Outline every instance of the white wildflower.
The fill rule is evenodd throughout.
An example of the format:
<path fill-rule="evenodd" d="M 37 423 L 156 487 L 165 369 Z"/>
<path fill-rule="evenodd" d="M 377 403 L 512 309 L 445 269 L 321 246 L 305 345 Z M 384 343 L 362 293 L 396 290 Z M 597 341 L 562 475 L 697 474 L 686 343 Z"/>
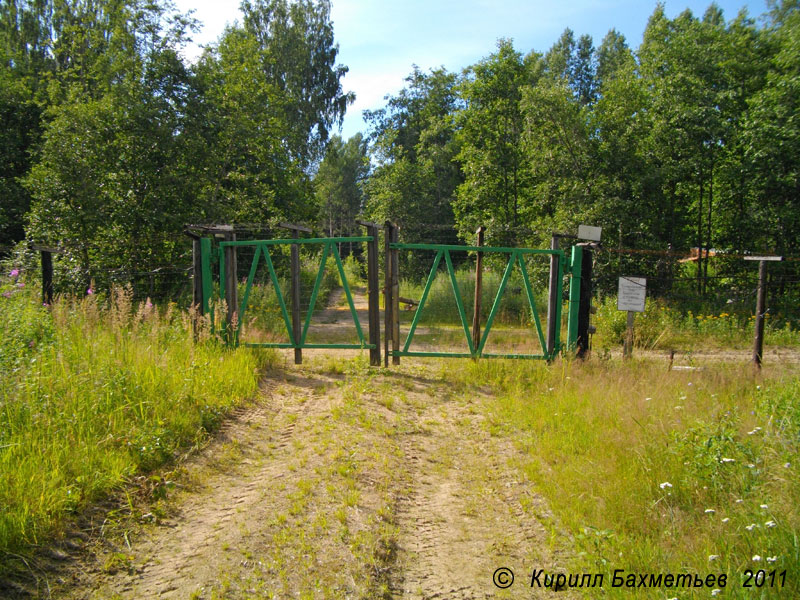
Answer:
<path fill-rule="evenodd" d="M 751 524 L 745 527 L 746 530 L 751 531 L 758 526 L 754 523 Z"/>
<path fill-rule="evenodd" d="M 718 559 L 719 559 L 719 555 L 711 554 L 713 555 L 709 555 L 708 560 L 709 561 L 714 561 Z"/>
<path fill-rule="evenodd" d="M 713 514 L 716 512 L 715 509 L 711 508 L 709 508 L 705 510 L 705 514 Z"/>
<path fill-rule="evenodd" d="M 776 562 L 778 558 L 777 554 L 776 556 L 768 557 L 766 558 L 767 562 L 772 563 Z"/>
<path fill-rule="evenodd" d="M 769 508 L 767 504 L 761 504 L 760 507 L 761 508 L 765 510 L 767 510 Z"/>
<path fill-rule="evenodd" d="M 734 458 L 722 457 L 720 460 L 721 463 L 728 463 L 735 462 L 735 460 Z"/>
<path fill-rule="evenodd" d="M 744 500 L 742 499 L 738 499 L 734 501 L 736 502 L 734 503 L 739 504 L 744 502 Z"/>
<path fill-rule="evenodd" d="M 729 522 L 730 519 L 727 517 L 726 517 L 721 520 L 723 522 L 721 523 L 725 523 Z"/>
<path fill-rule="evenodd" d="M 757 562 L 761 561 L 761 556 L 759 555 L 753 555 L 752 560 L 752 561 Z"/>
<path fill-rule="evenodd" d="M 658 485 L 662 489 L 672 488 L 674 486 L 669 482 L 664 482 Z"/>
<path fill-rule="evenodd" d="M 720 594 L 722 590 L 717 588 L 712 590 L 711 593 L 712 596 L 716 596 Z"/>
<path fill-rule="evenodd" d="M 764 523 L 767 528 L 773 528 L 777 526 L 777 524 L 774 520 L 770 520 Z"/>

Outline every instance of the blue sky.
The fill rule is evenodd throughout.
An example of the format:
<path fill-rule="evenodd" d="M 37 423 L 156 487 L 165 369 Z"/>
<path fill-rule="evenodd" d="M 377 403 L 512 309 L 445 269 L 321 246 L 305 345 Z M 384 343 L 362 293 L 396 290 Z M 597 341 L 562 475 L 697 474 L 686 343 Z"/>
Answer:
<path fill-rule="evenodd" d="M 341 134 L 345 139 L 365 129 L 361 111 L 382 107 L 386 94 L 394 94 L 404 86 L 404 80 L 415 64 L 424 70 L 442 66 L 452 71 L 459 71 L 492 53 L 499 37 L 513 38 L 516 49 L 525 53 L 531 50 L 547 51 L 566 28 L 571 28 L 577 36 L 589 33 L 597 46 L 612 27 L 624 34 L 632 48 L 638 47 L 648 19 L 657 5 L 654 0 L 332 0 L 332 17 L 336 40 L 340 48 L 339 61 L 350 69 L 343 83 L 345 90 L 356 92 L 356 101 L 348 110 Z M 203 23 L 203 31 L 194 38 L 200 44 L 213 43 L 226 25 L 240 18 L 239 0 L 175 0 L 179 10 L 195 9 L 195 17 Z M 757 17 L 766 11 L 766 0 L 716 0 L 728 20 L 735 18 L 741 8 L 746 8 L 751 17 Z M 697 15 L 703 15 L 711 0 L 665 0 L 665 10 L 671 18 L 688 8 Z M 192 57 L 200 51 L 191 47 L 188 52 Z"/>

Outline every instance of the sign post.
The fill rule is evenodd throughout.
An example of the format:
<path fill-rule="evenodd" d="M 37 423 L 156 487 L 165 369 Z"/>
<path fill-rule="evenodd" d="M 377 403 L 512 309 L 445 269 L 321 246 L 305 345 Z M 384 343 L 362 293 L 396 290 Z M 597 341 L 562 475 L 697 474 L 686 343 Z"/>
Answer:
<path fill-rule="evenodd" d="M 645 308 L 646 288 L 646 278 L 626 277 L 619 277 L 618 300 L 618 310 L 627 311 L 627 329 L 625 341 L 623 348 L 623 358 L 628 359 L 632 356 L 634 337 L 634 321 L 636 312 L 644 312 Z"/>
<path fill-rule="evenodd" d="M 746 256 L 744 260 L 759 261 L 759 279 L 757 293 L 757 298 L 755 320 L 755 338 L 752 359 L 756 368 L 760 370 L 763 358 L 764 320 L 766 312 L 766 289 L 767 279 L 766 274 L 767 262 L 772 261 L 782 261 L 784 257 L 778 256 Z"/>

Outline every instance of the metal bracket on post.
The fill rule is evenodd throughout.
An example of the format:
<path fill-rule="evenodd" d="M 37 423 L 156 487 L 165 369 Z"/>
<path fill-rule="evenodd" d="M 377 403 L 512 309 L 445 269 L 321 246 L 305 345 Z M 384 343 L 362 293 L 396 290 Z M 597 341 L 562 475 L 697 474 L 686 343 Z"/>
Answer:
<path fill-rule="evenodd" d="M 371 237 L 372 241 L 368 242 L 367 255 L 368 277 L 369 334 L 370 352 L 370 366 L 380 366 L 381 362 L 380 337 L 379 279 L 378 254 L 379 224 L 357 220 L 356 223 L 367 229 L 367 235 Z"/>
<path fill-rule="evenodd" d="M 291 301 L 292 323 L 292 332 L 295 342 L 294 354 L 295 364 L 302 364 L 302 349 L 298 346 L 301 342 L 302 332 L 300 298 L 300 269 L 299 248 L 299 244 L 291 244 Z M 299 232 L 311 233 L 311 229 L 304 226 L 286 223 L 279 223 L 279 227 L 290 230 L 294 239 L 299 239 Z"/>

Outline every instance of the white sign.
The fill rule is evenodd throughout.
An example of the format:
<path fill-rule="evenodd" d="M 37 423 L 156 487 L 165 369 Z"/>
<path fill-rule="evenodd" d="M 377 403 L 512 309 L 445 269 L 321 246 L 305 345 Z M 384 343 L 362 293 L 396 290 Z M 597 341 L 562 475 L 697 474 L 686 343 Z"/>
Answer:
<path fill-rule="evenodd" d="M 585 240 L 599 242 L 601 241 L 601 236 L 602 228 L 584 225 L 579 225 L 577 238 Z"/>
<path fill-rule="evenodd" d="M 644 312 L 645 308 L 646 286 L 646 278 L 626 277 L 619 277 L 618 302 L 618 310 L 625 311 Z"/>

